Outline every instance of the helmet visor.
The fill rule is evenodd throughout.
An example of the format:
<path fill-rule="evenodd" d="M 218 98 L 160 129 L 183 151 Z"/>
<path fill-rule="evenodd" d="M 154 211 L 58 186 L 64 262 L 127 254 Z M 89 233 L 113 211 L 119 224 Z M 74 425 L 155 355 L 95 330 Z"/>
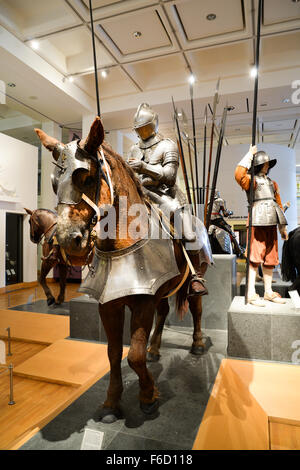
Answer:
<path fill-rule="evenodd" d="M 142 140 L 146 140 L 152 136 L 155 135 L 155 126 L 152 124 L 154 123 L 150 123 L 143 126 L 136 128 L 135 129 L 136 132 Z"/>

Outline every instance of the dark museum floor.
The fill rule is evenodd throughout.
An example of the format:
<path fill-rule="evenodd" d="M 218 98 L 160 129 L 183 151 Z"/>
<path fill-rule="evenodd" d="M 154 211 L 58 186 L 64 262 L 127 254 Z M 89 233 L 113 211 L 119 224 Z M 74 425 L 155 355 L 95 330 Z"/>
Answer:
<path fill-rule="evenodd" d="M 138 382 L 136 374 L 130 369 L 125 358 L 122 363 L 124 390 L 121 403 L 123 418 L 112 424 L 103 424 L 98 421 L 99 407 L 105 399 L 109 377 L 109 373 L 103 377 L 19 449 L 24 450 L 80 450 L 85 430 L 92 429 L 103 433 L 102 450 L 188 450 L 192 448 L 221 360 L 226 357 L 227 339 L 227 330 L 204 330 L 207 347 L 206 353 L 199 357 L 191 355 L 189 351 L 192 341 L 192 329 L 187 327 L 167 326 L 164 330 L 161 351 L 161 360 L 157 363 L 149 363 L 148 366 L 160 390 L 160 406 L 156 414 L 150 417 L 143 414 L 139 407 L 138 396 Z M 14 306 L 14 310 L 18 309 L 43 313 L 68 314 L 68 301 L 59 308 L 48 307 L 45 300 L 40 299 L 31 304 Z"/>

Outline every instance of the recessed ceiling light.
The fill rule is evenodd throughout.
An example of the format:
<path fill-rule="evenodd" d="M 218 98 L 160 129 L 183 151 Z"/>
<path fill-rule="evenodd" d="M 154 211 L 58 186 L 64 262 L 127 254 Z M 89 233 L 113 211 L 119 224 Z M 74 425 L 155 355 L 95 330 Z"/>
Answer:
<path fill-rule="evenodd" d="M 68 79 L 68 81 L 72 83 L 74 80 L 75 79 L 71 76 L 69 76 Z"/>
<path fill-rule="evenodd" d="M 195 76 L 192 74 L 190 75 L 188 80 L 190 84 L 194 84 L 195 82 Z"/>
<path fill-rule="evenodd" d="M 16 84 L 12 82 L 7 83 L 7 87 L 8 86 L 13 88 L 16 87 Z"/>
<path fill-rule="evenodd" d="M 209 13 L 206 17 L 206 18 L 208 21 L 212 21 L 216 19 L 216 15 L 212 13 L 210 15 Z"/>
<path fill-rule="evenodd" d="M 136 38 L 140 38 L 142 35 L 143 34 L 139 31 L 135 31 L 133 34 L 134 37 Z"/>
<path fill-rule="evenodd" d="M 250 71 L 250 75 L 253 79 L 254 78 L 257 76 L 257 67 L 253 66 L 252 67 Z"/>
<path fill-rule="evenodd" d="M 102 70 L 101 72 L 101 76 L 104 78 L 106 78 L 108 74 L 108 71 L 106 70 Z"/>
<path fill-rule="evenodd" d="M 39 42 L 35 40 L 33 40 L 32 42 L 31 40 L 31 45 L 32 49 L 36 50 L 39 49 Z"/>

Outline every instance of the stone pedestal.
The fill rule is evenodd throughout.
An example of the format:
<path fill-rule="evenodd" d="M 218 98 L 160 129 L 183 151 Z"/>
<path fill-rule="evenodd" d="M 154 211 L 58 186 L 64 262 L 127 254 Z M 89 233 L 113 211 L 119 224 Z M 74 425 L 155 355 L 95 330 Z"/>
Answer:
<path fill-rule="evenodd" d="M 266 307 L 256 307 L 250 304 L 245 305 L 244 301 L 244 297 L 238 296 L 234 298 L 228 312 L 228 348 L 227 352 L 229 357 L 268 360 L 286 362 L 294 362 L 293 358 L 300 346 L 300 312 L 294 308 L 291 299 L 287 299 L 287 303 L 281 305 L 266 301 Z"/>
<path fill-rule="evenodd" d="M 107 338 L 100 317 L 98 309 L 98 302 L 94 299 L 86 295 L 84 295 L 70 300 L 70 337 L 72 338 L 103 342 L 107 342 Z M 123 345 L 130 345 L 130 313 L 126 306 L 125 311 L 125 318 L 123 338 Z"/>
<path fill-rule="evenodd" d="M 203 312 L 201 325 L 203 329 L 214 329 L 227 330 L 227 313 L 233 298 L 236 294 L 236 255 L 213 255 L 214 263 L 214 267 L 209 267 L 205 275 L 206 283 L 209 293 L 208 295 L 202 297 Z M 193 327 L 193 320 L 192 316 L 189 311 L 182 321 L 178 318 L 175 312 L 175 296 L 170 298 L 170 313 L 165 324 Z"/>
<path fill-rule="evenodd" d="M 274 273 L 273 280 L 276 281 L 272 283 L 272 289 L 273 291 L 278 293 L 284 298 L 290 298 L 288 293 L 288 289 L 291 285 L 291 283 L 289 282 L 282 281 L 280 277 Z M 261 297 L 265 296 L 264 295 L 264 285 L 263 281 L 260 281 L 255 283 L 255 287 L 256 293 Z M 245 277 L 241 282 L 240 284 L 239 293 L 240 297 L 245 295 Z"/>

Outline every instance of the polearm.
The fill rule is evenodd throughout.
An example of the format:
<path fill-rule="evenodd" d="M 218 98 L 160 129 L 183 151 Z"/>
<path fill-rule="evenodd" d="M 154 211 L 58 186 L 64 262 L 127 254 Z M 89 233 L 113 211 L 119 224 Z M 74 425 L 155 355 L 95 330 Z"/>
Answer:
<path fill-rule="evenodd" d="M 187 172 L 184 157 L 184 155 L 182 143 L 180 131 L 177 112 L 174 101 L 172 96 L 172 101 L 174 113 L 175 123 L 176 121 L 177 137 L 177 144 L 179 152 L 181 165 L 182 167 L 183 174 L 186 190 L 188 201 L 188 202 L 192 207 L 192 202 L 190 192 L 190 188 L 189 188 Z"/>
<path fill-rule="evenodd" d="M 191 148 L 188 135 L 186 135 L 187 141 L 188 151 L 190 168 L 191 170 L 191 175 L 192 189 L 193 195 L 194 209 L 194 213 L 196 216 L 197 210 L 196 212 L 197 204 L 196 189 L 195 187 L 193 169 L 191 152 Z"/>
<path fill-rule="evenodd" d="M 210 151 L 208 167 L 207 181 L 206 188 L 205 206 L 204 211 L 204 223 L 206 226 L 207 209 L 208 205 L 209 193 L 210 178 L 211 168 L 212 158 L 213 146 L 214 130 L 216 113 L 216 109 L 219 99 L 219 89 L 220 79 L 219 77 L 217 84 L 215 93 L 214 98 L 213 108 L 212 123 L 211 132 L 210 147 Z"/>
<path fill-rule="evenodd" d="M 222 148 L 223 144 L 223 140 L 225 132 L 226 121 L 227 115 L 227 111 L 231 109 L 227 106 L 226 105 L 223 112 L 222 121 L 219 138 L 215 164 L 214 173 L 212 184 L 211 192 L 210 201 L 207 214 L 206 221 L 205 225 L 207 230 L 208 231 L 210 224 L 211 219 L 214 196 L 216 188 L 218 174 L 219 170 L 219 166 Z"/>
<path fill-rule="evenodd" d="M 93 17 L 92 0 L 89 0 L 90 20 L 91 20 L 92 40 L 93 52 L 94 68 L 95 82 L 96 88 L 97 108 L 97 114 L 100 118 L 100 109 L 99 88 L 98 81 L 97 66 L 96 51 L 95 42 L 94 25 L 93 21 Z"/>
<path fill-rule="evenodd" d="M 260 34 L 262 19 L 262 7 L 263 1 L 259 0 L 258 9 L 257 29 L 256 50 L 255 64 L 256 72 L 254 88 L 253 116 L 252 127 L 252 145 L 253 147 L 256 143 L 257 110 L 258 90 L 258 76 L 259 64 L 260 42 Z M 247 306 L 248 300 L 249 276 L 250 264 L 251 245 L 252 231 L 252 211 L 254 195 L 254 158 L 253 158 L 250 171 L 251 175 L 249 194 L 248 217 L 248 225 L 247 248 L 246 273 L 245 298 L 245 303 Z"/>
<path fill-rule="evenodd" d="M 203 157 L 202 184 L 202 188 L 200 188 L 200 204 L 204 204 L 205 202 L 204 198 L 205 194 L 205 186 L 206 166 L 206 147 L 207 127 L 207 104 L 205 108 L 204 119 L 204 140 L 203 153 Z"/>
<path fill-rule="evenodd" d="M 197 147 L 196 139 L 195 122 L 194 110 L 193 91 L 193 81 L 190 81 L 190 88 L 189 86 L 190 92 L 191 111 L 192 117 L 192 125 L 193 133 L 194 153 L 195 166 L 196 180 L 196 203 L 198 207 L 200 201 L 199 194 L 199 181 L 198 168 Z"/>

